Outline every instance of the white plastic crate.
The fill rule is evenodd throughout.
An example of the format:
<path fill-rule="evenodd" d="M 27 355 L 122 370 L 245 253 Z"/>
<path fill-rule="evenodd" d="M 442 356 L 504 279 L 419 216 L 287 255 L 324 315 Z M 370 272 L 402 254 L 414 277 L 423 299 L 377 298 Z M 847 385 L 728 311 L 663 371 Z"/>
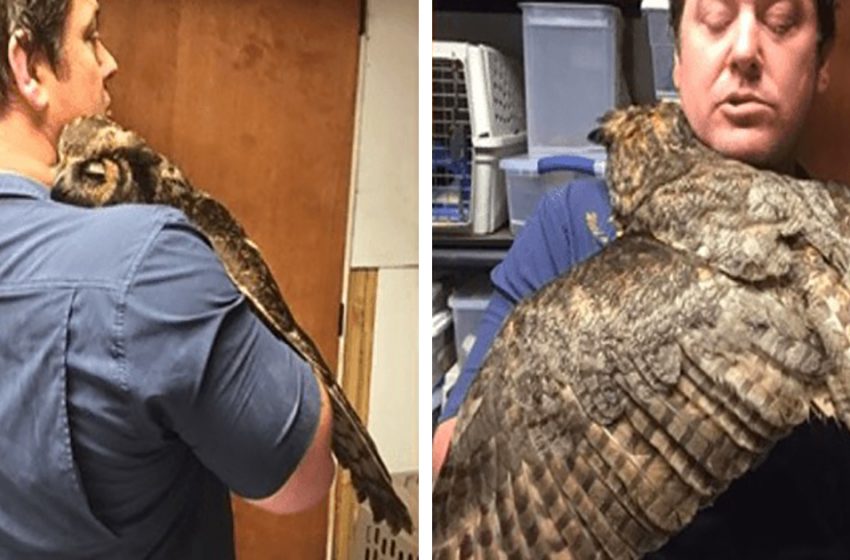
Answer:
<path fill-rule="evenodd" d="M 487 45 L 474 45 L 469 43 L 436 41 L 432 45 L 432 115 L 433 119 L 432 140 L 448 146 L 459 141 L 454 137 L 463 134 L 475 148 L 498 148 L 523 142 L 525 138 L 526 125 L 522 75 L 519 64 Z"/>
<path fill-rule="evenodd" d="M 432 53 L 432 222 L 434 227 L 480 234 L 492 232 L 505 221 L 504 179 L 498 171 L 498 158 L 520 153 L 525 146 L 525 122 L 522 80 L 518 65 L 490 47 L 456 42 L 433 42 Z"/>
<path fill-rule="evenodd" d="M 407 506 L 414 520 L 414 534 L 410 535 L 402 531 L 397 535 L 393 535 L 385 523 L 375 523 L 368 507 L 361 505 L 357 513 L 354 533 L 351 560 L 418 560 L 418 472 L 409 472 L 392 475 L 394 486 L 401 498 Z"/>
<path fill-rule="evenodd" d="M 454 325 L 455 346 L 458 366 L 462 369 L 475 342 L 479 324 L 488 305 L 493 292 L 492 286 L 488 275 L 480 275 L 472 279 L 455 290 L 448 300 L 449 306 L 452 310 L 452 317 Z"/>
<path fill-rule="evenodd" d="M 524 149 L 524 143 L 495 150 L 476 150 L 472 155 L 471 161 L 456 163 L 451 166 L 444 166 L 435 161 L 432 165 L 432 226 L 436 229 L 482 234 L 493 232 L 505 223 L 507 216 L 507 209 L 504 173 L 498 167 L 500 159 L 521 153 Z"/>
<path fill-rule="evenodd" d="M 672 77 L 672 72 L 675 50 L 674 38 L 669 25 L 669 0 L 643 0 L 642 11 L 644 16 L 647 20 L 649 38 L 652 54 L 653 76 L 657 98 L 674 98 L 678 96 Z"/>
<path fill-rule="evenodd" d="M 622 36 L 622 17 L 618 8 L 602 5 L 535 3 L 520 3 L 523 14 L 523 35 L 529 152 L 534 154 L 557 153 L 587 144 L 587 134 L 596 127 L 597 119 L 610 109 L 628 104 L 630 99 L 623 71 L 621 52 Z"/>
<path fill-rule="evenodd" d="M 538 163 L 544 156 L 528 154 L 512 158 L 503 159 L 500 164 L 506 175 L 510 230 L 516 236 L 521 230 L 543 196 L 547 191 L 564 186 L 579 177 L 603 176 L 606 153 L 603 148 L 590 148 L 560 155 L 577 156 L 583 160 L 573 167 L 545 173 L 538 172 Z"/>

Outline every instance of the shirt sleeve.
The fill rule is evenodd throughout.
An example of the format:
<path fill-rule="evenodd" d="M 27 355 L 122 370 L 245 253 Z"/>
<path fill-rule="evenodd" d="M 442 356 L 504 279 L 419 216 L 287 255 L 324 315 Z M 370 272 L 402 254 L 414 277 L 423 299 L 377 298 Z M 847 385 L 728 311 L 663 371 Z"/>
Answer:
<path fill-rule="evenodd" d="M 493 269 L 491 278 L 495 291 L 476 332 L 476 340 L 455 385 L 451 390 L 440 418 L 440 422 L 456 416 L 490 348 L 504 321 L 518 302 L 601 249 L 608 239 L 614 239 L 614 229 L 610 220 L 611 212 L 605 183 L 597 179 L 582 179 L 546 193 L 517 237 L 502 262 Z"/>
<path fill-rule="evenodd" d="M 263 498 L 278 489 L 292 473 L 310 445 L 318 424 L 320 405 L 318 385 L 309 365 L 287 345 L 276 338 L 254 314 L 248 303 L 228 277 L 221 263 L 204 238 L 184 221 L 174 220 L 163 227 L 143 256 L 127 290 L 124 332 L 126 383 L 154 437 L 169 441 L 177 438 L 188 446 L 201 463 L 236 493 L 248 498 Z"/>

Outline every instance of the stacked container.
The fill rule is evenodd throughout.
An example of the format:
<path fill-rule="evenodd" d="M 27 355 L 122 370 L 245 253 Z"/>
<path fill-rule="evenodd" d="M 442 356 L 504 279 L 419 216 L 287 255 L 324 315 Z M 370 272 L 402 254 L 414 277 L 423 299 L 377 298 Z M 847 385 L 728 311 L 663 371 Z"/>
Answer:
<path fill-rule="evenodd" d="M 443 284 L 439 282 L 432 282 L 432 386 L 436 386 L 444 375 L 456 361 L 456 355 L 453 336 L 453 326 L 451 312 L 447 306 L 447 296 Z"/>
<path fill-rule="evenodd" d="M 470 280 L 462 286 L 458 287 L 448 300 L 448 304 L 452 311 L 458 367 L 462 369 L 475 342 L 479 324 L 489 303 L 493 290 L 488 275 L 480 275 Z"/>
<path fill-rule="evenodd" d="M 619 9 L 614 6 L 565 3 L 532 3 L 520 3 L 523 14 L 523 36 L 526 110 L 528 126 L 528 154 L 503 159 L 499 166 L 506 172 L 510 227 L 515 236 L 519 232 L 545 192 L 566 185 L 580 175 L 601 175 L 604 168 L 605 152 L 603 148 L 591 144 L 586 136 L 597 126 L 597 119 L 612 108 L 627 105 L 630 101 L 622 64 L 623 20 Z M 540 162 L 549 156 L 561 156 L 560 165 L 546 167 L 546 172 L 540 171 Z"/>
<path fill-rule="evenodd" d="M 650 44 L 652 52 L 653 74 L 656 94 L 657 98 L 677 98 L 678 96 L 673 82 L 672 73 L 675 49 L 674 39 L 668 23 L 669 17 L 669 0 L 643 0 L 642 10 L 647 20 Z"/>
<path fill-rule="evenodd" d="M 596 127 L 597 118 L 614 107 L 628 105 L 629 97 L 623 74 L 621 51 L 622 37 L 622 17 L 618 8 L 604 5 L 541 3 L 520 3 L 523 14 L 523 37 L 526 104 L 529 150 L 533 154 L 551 154 L 564 155 L 565 150 L 588 147 L 587 134 Z"/>
<path fill-rule="evenodd" d="M 519 233 L 545 193 L 550 190 L 566 185 L 583 176 L 603 176 L 606 154 L 604 148 L 589 148 L 583 151 L 575 149 L 571 155 L 561 156 L 546 156 L 529 154 L 512 158 L 503 159 L 500 164 L 506 175 L 507 193 L 511 232 L 515 237 Z"/>

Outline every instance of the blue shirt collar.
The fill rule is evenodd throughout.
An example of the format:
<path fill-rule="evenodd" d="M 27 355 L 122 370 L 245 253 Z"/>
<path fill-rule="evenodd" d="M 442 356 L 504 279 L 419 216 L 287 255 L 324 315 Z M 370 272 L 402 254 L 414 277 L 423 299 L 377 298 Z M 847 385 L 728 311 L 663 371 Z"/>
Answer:
<path fill-rule="evenodd" d="M 31 178 L 8 171 L 0 171 L 0 197 L 20 197 L 44 200 L 49 200 L 49 190 L 46 186 Z"/>

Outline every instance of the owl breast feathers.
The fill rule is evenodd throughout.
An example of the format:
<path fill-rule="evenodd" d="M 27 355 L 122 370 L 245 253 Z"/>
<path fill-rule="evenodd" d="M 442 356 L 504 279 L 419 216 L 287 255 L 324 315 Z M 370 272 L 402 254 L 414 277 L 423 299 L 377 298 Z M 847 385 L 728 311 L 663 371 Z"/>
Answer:
<path fill-rule="evenodd" d="M 698 141 L 677 104 L 664 103 L 651 107 L 634 107 L 609 113 L 594 136 L 608 148 L 607 180 L 619 236 L 601 252 L 515 307 L 495 341 L 461 411 L 448 458 L 433 491 L 435 558 L 638 558 L 659 547 L 689 523 L 699 509 L 713 502 L 733 481 L 754 467 L 778 441 L 813 414 L 835 416 L 850 427 L 850 337 L 849 324 L 847 195 L 839 187 L 758 170 L 714 153 Z"/>

